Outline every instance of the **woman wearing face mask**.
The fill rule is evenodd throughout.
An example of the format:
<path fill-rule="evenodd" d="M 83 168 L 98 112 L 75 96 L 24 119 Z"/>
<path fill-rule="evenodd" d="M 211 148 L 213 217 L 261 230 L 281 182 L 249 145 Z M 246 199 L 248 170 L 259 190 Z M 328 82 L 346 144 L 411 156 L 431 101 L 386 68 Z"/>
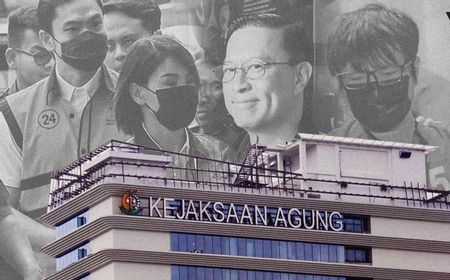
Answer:
<path fill-rule="evenodd" d="M 199 78 L 192 56 L 184 47 L 173 38 L 166 36 L 153 36 L 149 38 L 140 39 L 134 43 L 120 73 L 116 94 L 115 113 L 118 127 L 126 133 L 133 136 L 132 141 L 137 144 L 156 149 L 182 153 L 196 156 L 221 159 L 226 149 L 223 143 L 212 137 L 192 133 L 187 127 L 194 119 L 198 102 Z M 175 157 L 175 164 L 184 168 L 189 164 L 180 157 Z"/>

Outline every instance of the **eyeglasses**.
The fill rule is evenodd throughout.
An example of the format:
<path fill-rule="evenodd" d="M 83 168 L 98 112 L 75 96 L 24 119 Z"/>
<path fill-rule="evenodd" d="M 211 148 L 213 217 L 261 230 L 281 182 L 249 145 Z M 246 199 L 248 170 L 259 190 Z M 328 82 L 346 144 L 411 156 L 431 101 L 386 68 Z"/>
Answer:
<path fill-rule="evenodd" d="M 16 51 L 20 53 L 23 53 L 27 55 L 32 56 L 36 65 L 43 66 L 47 64 L 53 57 L 53 54 L 50 52 L 42 50 L 34 54 L 30 53 L 20 49 L 14 48 L 12 48 Z"/>
<path fill-rule="evenodd" d="M 402 81 L 406 76 L 410 76 L 412 61 L 408 62 L 408 63 L 398 66 L 372 71 L 355 73 L 351 72 L 347 72 L 339 73 L 336 75 L 339 79 L 344 89 L 349 90 L 357 90 L 364 89 L 368 88 L 369 84 L 374 83 L 380 86 L 387 86 L 395 84 Z M 370 80 L 371 75 L 375 81 Z"/>
<path fill-rule="evenodd" d="M 239 69 L 246 75 L 247 79 L 251 79 L 254 80 L 263 77 L 266 71 L 266 67 L 272 65 L 291 65 L 291 62 L 265 62 L 261 60 L 252 60 L 242 64 L 240 67 L 235 67 L 229 64 L 223 64 L 223 75 L 222 82 L 225 83 L 232 81 L 234 78 L 238 69 Z"/>

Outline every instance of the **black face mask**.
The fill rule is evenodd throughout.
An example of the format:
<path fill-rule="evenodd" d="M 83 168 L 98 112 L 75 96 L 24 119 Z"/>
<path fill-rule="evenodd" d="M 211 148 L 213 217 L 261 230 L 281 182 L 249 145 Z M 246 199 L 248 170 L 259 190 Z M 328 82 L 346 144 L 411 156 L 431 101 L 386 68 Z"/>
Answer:
<path fill-rule="evenodd" d="M 62 60 L 76 69 L 83 71 L 92 71 L 98 69 L 102 64 L 106 56 L 108 50 L 107 39 L 106 35 L 89 31 L 85 31 L 69 41 L 61 43 L 56 40 L 61 46 L 61 54 L 60 56 L 55 52 Z"/>
<path fill-rule="evenodd" d="M 159 108 L 156 112 L 149 106 L 145 104 L 155 115 L 157 119 L 163 126 L 172 131 L 187 127 L 194 119 L 198 102 L 198 87 L 190 85 L 183 85 L 185 86 L 180 86 L 162 89 L 154 91 L 147 88 L 145 88 L 156 95 L 159 103 Z"/>
<path fill-rule="evenodd" d="M 386 132 L 392 130 L 402 122 L 410 110 L 411 102 L 408 95 L 409 87 L 409 77 L 405 76 L 401 81 L 391 85 L 379 85 L 375 82 L 369 82 L 366 89 L 346 89 L 346 93 L 352 112 L 357 120 L 367 129 L 374 132 Z"/>

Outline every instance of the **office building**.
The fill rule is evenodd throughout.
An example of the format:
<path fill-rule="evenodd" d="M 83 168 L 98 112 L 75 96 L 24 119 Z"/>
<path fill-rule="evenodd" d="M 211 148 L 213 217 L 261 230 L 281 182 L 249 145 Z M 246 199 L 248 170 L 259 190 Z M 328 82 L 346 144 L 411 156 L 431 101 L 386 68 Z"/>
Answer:
<path fill-rule="evenodd" d="M 42 218 L 46 223 L 56 227 L 57 239 L 42 250 L 57 259 L 57 273 L 47 279 L 154 279 L 163 280 L 220 279 L 321 280 L 417 279 L 450 279 L 450 217 L 448 191 L 427 187 L 426 156 L 434 147 L 418 145 L 305 134 L 299 134 L 298 140 L 276 148 L 255 145 L 251 147 L 243 165 L 157 150 L 131 144 L 113 141 L 93 151 L 77 161 L 53 174 L 48 213 Z"/>

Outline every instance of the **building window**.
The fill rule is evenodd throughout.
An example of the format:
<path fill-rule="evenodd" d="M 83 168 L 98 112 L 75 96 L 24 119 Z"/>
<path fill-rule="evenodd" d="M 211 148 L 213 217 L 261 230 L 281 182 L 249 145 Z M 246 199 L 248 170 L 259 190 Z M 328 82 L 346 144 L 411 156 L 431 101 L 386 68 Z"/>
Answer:
<path fill-rule="evenodd" d="M 78 250 L 78 260 L 79 260 L 87 256 L 87 249 L 83 248 L 79 249 Z"/>
<path fill-rule="evenodd" d="M 78 228 L 88 223 L 89 221 L 89 210 L 86 211 L 73 217 L 62 224 L 58 225 L 56 228 L 56 238 L 58 239 L 74 231 Z"/>
<path fill-rule="evenodd" d="M 253 257 L 281 259 L 287 259 L 309 261 L 339 263 L 352 262 L 367 263 L 371 263 L 371 248 L 346 247 L 342 245 L 312 243 L 304 242 L 243 238 L 223 236 L 178 233 L 171 233 L 171 251 L 182 252 L 199 253 L 225 255 Z M 363 256 L 360 255 L 363 251 Z"/>
<path fill-rule="evenodd" d="M 59 271 L 66 267 L 67 266 L 80 260 L 86 257 L 90 254 L 90 247 L 89 243 L 87 243 L 61 256 L 56 259 L 56 270 Z"/>
<path fill-rule="evenodd" d="M 370 263 L 371 261 L 371 250 L 370 248 L 352 247 L 349 246 L 345 248 L 345 262 L 348 263 Z"/>
<path fill-rule="evenodd" d="M 344 232 L 366 233 L 370 233 L 370 218 L 365 216 L 360 216 L 344 215 Z"/>
<path fill-rule="evenodd" d="M 305 274 L 284 273 L 274 272 L 230 269 L 224 268 L 216 268 L 188 266 L 181 266 L 173 265 L 171 268 L 171 280 L 192 280 L 203 279 L 226 280 L 356 280 L 356 278 L 332 276 L 328 276 Z M 371 280 L 364 278 L 358 278 L 358 280 Z"/>
<path fill-rule="evenodd" d="M 86 225 L 87 220 L 85 216 L 79 216 L 81 217 L 77 217 L 77 228 L 83 226 L 85 223 Z"/>

